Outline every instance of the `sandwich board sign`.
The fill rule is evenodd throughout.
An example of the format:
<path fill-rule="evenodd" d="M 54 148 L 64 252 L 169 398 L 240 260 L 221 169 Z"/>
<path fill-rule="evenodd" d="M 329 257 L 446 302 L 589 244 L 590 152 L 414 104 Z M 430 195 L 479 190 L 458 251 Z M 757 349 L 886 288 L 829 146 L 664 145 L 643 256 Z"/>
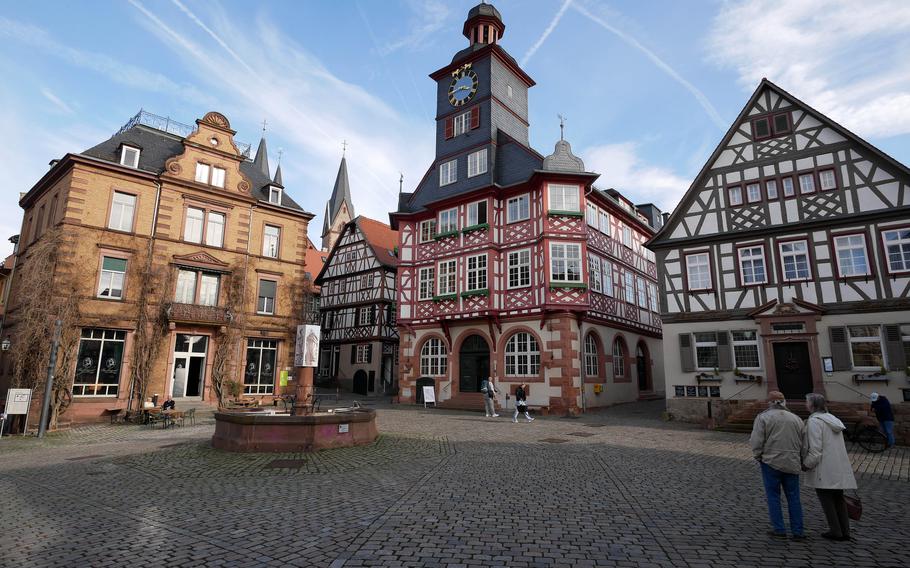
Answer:
<path fill-rule="evenodd" d="M 32 393 L 32 389 L 12 388 L 7 391 L 7 398 L 4 413 L 7 415 L 26 415 L 26 423 L 22 431 L 27 431 L 27 422 Z M 0 434 L 2 434 L 2 429 L 0 429 Z"/>
<path fill-rule="evenodd" d="M 426 409 L 427 403 L 433 403 L 434 407 L 436 406 L 435 391 L 433 386 L 422 386 L 424 402 L 424 406 Z"/>

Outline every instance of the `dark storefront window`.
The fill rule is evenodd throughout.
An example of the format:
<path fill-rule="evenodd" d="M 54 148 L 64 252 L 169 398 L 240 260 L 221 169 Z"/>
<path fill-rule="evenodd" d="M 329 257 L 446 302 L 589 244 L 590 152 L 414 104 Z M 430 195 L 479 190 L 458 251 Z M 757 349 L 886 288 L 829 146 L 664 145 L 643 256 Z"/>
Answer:
<path fill-rule="evenodd" d="M 116 396 L 118 391 L 126 333 L 123 331 L 91 328 L 82 330 L 73 388 L 73 396 Z"/>
<path fill-rule="evenodd" d="M 247 355 L 244 376 L 244 394 L 259 395 L 267 395 L 274 393 L 276 371 L 277 351 L 277 341 L 271 340 L 248 339 L 247 346 Z"/>

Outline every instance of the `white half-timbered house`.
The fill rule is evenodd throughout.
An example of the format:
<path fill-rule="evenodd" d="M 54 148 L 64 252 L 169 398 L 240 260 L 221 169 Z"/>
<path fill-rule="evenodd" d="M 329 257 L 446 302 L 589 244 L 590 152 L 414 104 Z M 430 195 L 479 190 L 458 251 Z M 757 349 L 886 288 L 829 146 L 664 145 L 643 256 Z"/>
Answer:
<path fill-rule="evenodd" d="M 397 262 L 395 251 L 399 235 L 385 224 L 359 215 L 343 226 L 323 268 L 316 281 L 321 293 L 322 335 L 318 374 L 321 383 L 328 381 L 347 391 L 365 395 L 395 394 L 397 387 L 398 332 L 396 328 L 395 285 Z"/>
<path fill-rule="evenodd" d="M 654 206 L 637 208 L 613 190 L 599 191 L 592 185 L 598 174 L 588 172 L 562 136 L 551 155 L 544 157 L 529 145 L 528 92 L 534 82 L 498 43 L 505 28 L 497 10 L 487 3 L 472 8 L 462 31 L 471 44 L 431 76 L 437 83 L 436 158 L 413 192 L 403 193 L 390 221 L 401 232 L 398 293 L 402 372 L 399 397 L 404 402 L 420 401 L 423 386 L 434 386 L 437 399 L 450 406 L 481 408 L 480 384 L 492 375 L 508 393 L 522 383 L 530 383 L 528 403 L 558 413 L 570 413 L 662 392 L 661 326 L 657 308 L 656 266 L 653 255 L 642 245 L 655 233 L 650 223 L 661 216 Z"/>
<path fill-rule="evenodd" d="M 799 399 L 812 390 L 841 403 L 869 404 L 864 396 L 875 390 L 895 401 L 904 400 L 910 368 L 910 170 L 903 165 L 769 81 L 762 81 L 659 234 L 648 245 L 657 253 L 664 327 L 668 409 L 679 417 L 697 418 L 707 412 L 706 399 L 763 400 L 769 390 L 781 390 L 789 399 Z"/>

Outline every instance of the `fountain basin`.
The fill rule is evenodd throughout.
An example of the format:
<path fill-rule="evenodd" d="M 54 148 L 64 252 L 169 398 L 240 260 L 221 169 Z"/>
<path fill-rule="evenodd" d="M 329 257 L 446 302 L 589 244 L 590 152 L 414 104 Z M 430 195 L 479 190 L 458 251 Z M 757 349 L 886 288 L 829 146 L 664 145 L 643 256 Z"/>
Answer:
<path fill-rule="evenodd" d="M 213 448 L 234 452 L 308 452 L 326 449 L 370 444 L 378 437 L 375 410 L 362 408 L 340 412 L 321 412 L 309 415 L 295 416 L 257 412 L 217 412 L 214 416 L 216 423 L 215 433 L 212 439 Z"/>

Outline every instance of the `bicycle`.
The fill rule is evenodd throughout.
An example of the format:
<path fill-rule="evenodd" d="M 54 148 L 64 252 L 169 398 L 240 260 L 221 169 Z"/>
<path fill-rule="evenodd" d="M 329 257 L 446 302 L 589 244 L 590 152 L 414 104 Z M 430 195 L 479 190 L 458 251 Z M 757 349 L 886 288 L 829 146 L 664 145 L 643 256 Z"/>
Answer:
<path fill-rule="evenodd" d="M 859 421 L 852 428 L 845 431 L 846 438 L 851 441 L 857 443 L 866 450 L 873 453 L 879 453 L 884 452 L 888 445 L 886 436 L 881 432 L 876 424 L 869 421 Z"/>

